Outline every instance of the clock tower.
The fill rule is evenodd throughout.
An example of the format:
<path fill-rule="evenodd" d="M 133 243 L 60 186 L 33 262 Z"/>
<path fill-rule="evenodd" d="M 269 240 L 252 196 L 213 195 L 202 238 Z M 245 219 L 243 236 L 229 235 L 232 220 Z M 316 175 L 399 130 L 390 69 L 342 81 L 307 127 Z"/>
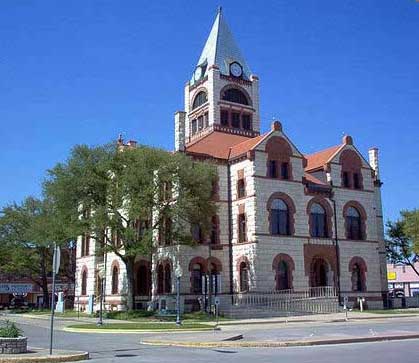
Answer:
<path fill-rule="evenodd" d="M 259 106 L 259 94 L 258 77 L 252 73 L 235 41 L 225 20 L 220 7 L 208 38 L 190 80 L 185 84 L 185 100 L 184 111 L 178 111 L 175 115 L 175 150 L 184 150 L 187 145 L 214 131 L 246 136 L 251 138 L 259 135 L 260 129 Z"/>

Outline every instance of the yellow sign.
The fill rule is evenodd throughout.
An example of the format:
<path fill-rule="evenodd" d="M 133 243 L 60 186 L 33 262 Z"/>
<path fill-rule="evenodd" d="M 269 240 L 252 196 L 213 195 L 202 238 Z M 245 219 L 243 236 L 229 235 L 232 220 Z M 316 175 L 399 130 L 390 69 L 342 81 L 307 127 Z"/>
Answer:
<path fill-rule="evenodd" d="M 387 274 L 388 280 L 396 280 L 397 276 L 396 277 L 396 272 L 392 271 L 389 271 Z"/>

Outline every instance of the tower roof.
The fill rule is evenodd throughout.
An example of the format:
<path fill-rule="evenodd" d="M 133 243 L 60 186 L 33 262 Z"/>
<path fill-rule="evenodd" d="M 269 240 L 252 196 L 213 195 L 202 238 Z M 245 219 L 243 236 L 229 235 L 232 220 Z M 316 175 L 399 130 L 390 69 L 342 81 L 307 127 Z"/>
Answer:
<path fill-rule="evenodd" d="M 237 62 L 242 66 L 243 72 L 243 78 L 248 79 L 250 78 L 251 72 L 239 48 L 236 43 L 230 30 L 225 20 L 220 7 L 207 40 L 197 64 L 197 66 L 206 65 L 205 74 L 210 66 L 214 65 L 218 66 L 221 74 L 230 75 L 229 67 L 232 62 Z"/>

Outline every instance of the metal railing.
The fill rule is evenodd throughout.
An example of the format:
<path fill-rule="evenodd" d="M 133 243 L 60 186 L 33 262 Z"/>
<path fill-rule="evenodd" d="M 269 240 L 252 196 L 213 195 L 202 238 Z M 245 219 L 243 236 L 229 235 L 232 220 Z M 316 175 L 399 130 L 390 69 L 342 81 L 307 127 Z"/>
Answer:
<path fill-rule="evenodd" d="M 323 287 L 315 287 L 297 291 L 291 290 L 286 290 L 262 292 L 255 292 L 241 293 L 233 296 L 233 306 L 238 308 L 253 309 L 261 309 L 289 313 L 333 313 L 339 311 L 338 298 L 336 288 L 331 286 L 325 286 Z"/>

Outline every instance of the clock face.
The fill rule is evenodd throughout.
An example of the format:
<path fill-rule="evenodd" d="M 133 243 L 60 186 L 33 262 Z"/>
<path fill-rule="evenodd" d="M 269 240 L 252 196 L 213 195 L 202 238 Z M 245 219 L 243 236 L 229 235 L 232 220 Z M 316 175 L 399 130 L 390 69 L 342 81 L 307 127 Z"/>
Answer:
<path fill-rule="evenodd" d="M 194 77 L 195 81 L 199 80 L 202 76 L 202 68 L 199 66 L 198 66 L 195 71 L 194 73 Z"/>
<path fill-rule="evenodd" d="M 230 73 L 235 77 L 240 77 L 242 74 L 242 69 L 241 65 L 237 62 L 234 62 L 230 64 Z"/>

